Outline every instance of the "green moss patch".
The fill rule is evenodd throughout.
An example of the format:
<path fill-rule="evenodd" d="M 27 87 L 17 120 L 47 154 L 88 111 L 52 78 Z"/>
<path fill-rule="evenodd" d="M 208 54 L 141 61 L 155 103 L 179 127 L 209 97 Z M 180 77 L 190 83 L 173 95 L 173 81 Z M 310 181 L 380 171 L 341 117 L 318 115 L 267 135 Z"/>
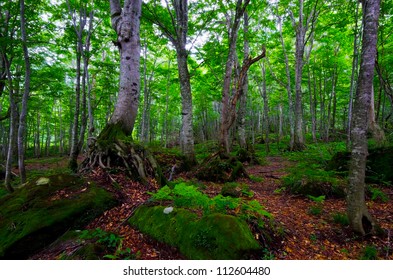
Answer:
<path fill-rule="evenodd" d="M 0 199 L 0 258 L 7 259 L 23 259 L 52 242 L 67 230 L 73 227 L 79 227 L 87 223 L 107 209 L 115 205 L 115 201 L 112 195 L 103 189 L 96 186 L 91 182 L 86 182 L 79 177 L 67 174 L 59 174 L 37 179 L 18 189 L 13 193 L 5 196 Z"/>
<path fill-rule="evenodd" d="M 198 219 L 197 214 L 182 208 L 176 208 L 168 214 L 164 213 L 165 206 L 156 206 L 152 207 L 142 206 L 136 210 L 135 214 L 129 220 L 130 224 L 136 227 L 143 232 L 162 242 L 178 247 L 182 254 L 191 259 L 242 259 L 246 258 L 261 248 L 259 244 L 254 238 L 247 224 L 243 221 L 236 217 L 228 215 L 216 213 L 208 215 Z"/>

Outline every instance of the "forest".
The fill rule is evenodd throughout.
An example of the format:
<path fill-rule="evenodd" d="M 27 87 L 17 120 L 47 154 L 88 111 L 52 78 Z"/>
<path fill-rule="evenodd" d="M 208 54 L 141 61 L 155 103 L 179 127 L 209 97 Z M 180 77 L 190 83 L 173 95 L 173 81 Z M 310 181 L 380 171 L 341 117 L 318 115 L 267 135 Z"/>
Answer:
<path fill-rule="evenodd" d="M 93 259 L 138 260 L 171 259 L 313 260 L 318 259 L 393 260 L 393 73 L 388 66 L 393 64 L 393 0 L 225 0 L 221 1 L 171 0 L 6 0 L 0 2 L 0 259 L 87 260 Z"/>

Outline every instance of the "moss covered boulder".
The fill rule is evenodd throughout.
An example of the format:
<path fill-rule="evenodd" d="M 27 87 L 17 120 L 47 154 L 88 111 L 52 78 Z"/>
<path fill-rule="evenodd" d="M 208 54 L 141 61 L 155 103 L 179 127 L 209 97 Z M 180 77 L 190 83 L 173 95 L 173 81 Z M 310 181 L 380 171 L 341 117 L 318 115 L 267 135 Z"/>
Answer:
<path fill-rule="evenodd" d="M 244 259 L 261 249 L 260 245 L 254 238 L 247 224 L 243 221 L 233 216 L 215 213 L 199 218 L 196 214 L 181 208 L 176 208 L 168 214 L 164 214 L 165 207 L 159 206 L 150 207 L 146 206 L 142 206 L 136 210 L 135 214 L 129 220 L 130 224 L 136 227 L 143 232 L 162 242 L 178 247 L 181 253 L 190 259 Z"/>
<path fill-rule="evenodd" d="M 42 177 L 18 189 L 13 193 L 0 198 L 0 258 L 5 259 L 24 259 L 52 242 L 70 228 L 83 226 L 107 209 L 113 207 L 116 203 L 115 199 L 110 193 L 103 189 L 98 187 L 91 182 L 85 181 L 79 177 L 66 174 L 60 174 L 47 177 Z"/>

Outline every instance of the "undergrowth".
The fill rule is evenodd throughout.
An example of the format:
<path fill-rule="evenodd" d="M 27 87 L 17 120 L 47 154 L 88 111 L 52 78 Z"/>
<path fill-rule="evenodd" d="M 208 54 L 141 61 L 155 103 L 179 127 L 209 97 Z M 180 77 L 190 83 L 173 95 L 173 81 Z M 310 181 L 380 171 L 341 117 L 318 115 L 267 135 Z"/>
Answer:
<path fill-rule="evenodd" d="M 272 219 L 272 214 L 265 210 L 263 206 L 259 204 L 259 202 L 255 200 L 245 200 L 239 197 L 224 196 L 220 194 L 212 198 L 209 197 L 205 194 L 199 191 L 197 187 L 184 183 L 180 183 L 171 188 L 168 186 L 163 187 L 156 193 L 150 193 L 152 196 L 152 200 L 161 202 L 168 201 L 172 201 L 174 207 L 178 207 L 199 210 L 201 210 L 203 215 L 208 215 L 214 213 L 229 214 L 233 214 L 244 220 L 251 220 L 256 219 L 259 225 L 263 226 L 265 218 Z"/>

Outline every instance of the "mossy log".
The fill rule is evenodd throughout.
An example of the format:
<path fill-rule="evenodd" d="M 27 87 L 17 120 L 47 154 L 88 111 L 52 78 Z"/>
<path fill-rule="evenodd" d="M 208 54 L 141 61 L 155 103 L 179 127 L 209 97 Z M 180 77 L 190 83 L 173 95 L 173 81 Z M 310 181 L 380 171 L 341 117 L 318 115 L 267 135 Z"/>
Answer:
<path fill-rule="evenodd" d="M 128 176 L 133 180 L 139 181 L 146 184 L 151 179 L 155 179 L 159 185 L 166 185 L 166 180 L 158 164 L 151 152 L 141 145 L 133 141 L 122 132 L 121 127 L 115 124 L 110 124 L 103 130 L 97 140 L 90 146 L 88 154 L 84 161 L 81 164 L 79 171 L 82 173 L 92 170 L 99 167 L 106 171 L 119 170 L 125 170 Z"/>
<path fill-rule="evenodd" d="M 37 251 L 50 244 L 70 228 L 79 228 L 84 226 L 94 218 L 101 214 L 118 203 L 113 196 L 102 188 L 97 187 L 93 182 L 85 181 L 79 177 L 66 174 L 59 174 L 47 177 L 43 177 L 24 186 L 16 189 L 14 193 L 6 195 L 0 199 L 0 204 L 2 207 L 0 213 L 0 259 L 26 259 Z"/>

